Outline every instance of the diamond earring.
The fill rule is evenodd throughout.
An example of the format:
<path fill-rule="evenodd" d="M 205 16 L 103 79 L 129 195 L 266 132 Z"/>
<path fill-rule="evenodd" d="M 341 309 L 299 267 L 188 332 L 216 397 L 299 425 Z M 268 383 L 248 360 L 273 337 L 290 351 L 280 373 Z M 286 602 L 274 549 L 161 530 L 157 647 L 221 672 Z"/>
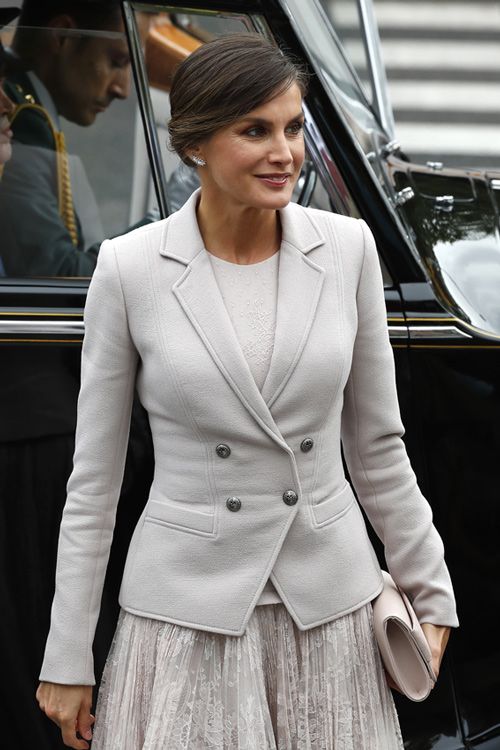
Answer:
<path fill-rule="evenodd" d="M 190 158 L 196 165 L 201 167 L 206 165 L 206 161 L 202 158 L 196 155 L 192 155 Z"/>

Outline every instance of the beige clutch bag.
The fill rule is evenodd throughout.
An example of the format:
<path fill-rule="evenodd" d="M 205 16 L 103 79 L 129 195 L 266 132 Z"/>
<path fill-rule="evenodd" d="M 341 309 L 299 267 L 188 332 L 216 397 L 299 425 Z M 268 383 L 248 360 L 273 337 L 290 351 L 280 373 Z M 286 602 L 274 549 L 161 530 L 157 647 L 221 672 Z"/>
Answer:
<path fill-rule="evenodd" d="M 431 652 L 425 636 L 407 596 L 396 584 L 388 572 L 382 571 L 384 579 L 384 589 L 373 602 L 374 630 L 385 668 L 403 694 L 412 701 L 422 701 L 427 698 L 436 680 L 431 664 L 432 660 Z"/>

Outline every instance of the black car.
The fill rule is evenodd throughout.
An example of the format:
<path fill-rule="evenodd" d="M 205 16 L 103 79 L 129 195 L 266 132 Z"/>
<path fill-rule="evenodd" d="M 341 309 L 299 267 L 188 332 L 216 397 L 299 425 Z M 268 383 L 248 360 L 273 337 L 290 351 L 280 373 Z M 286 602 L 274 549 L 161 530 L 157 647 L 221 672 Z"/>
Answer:
<path fill-rule="evenodd" d="M 157 0 L 153 3 L 123 2 L 126 36 L 135 86 L 126 100 L 114 104 L 85 130 L 62 118 L 58 126 L 65 132 L 82 253 L 91 258 L 96 243 L 139 222 L 159 218 L 178 208 L 196 186 L 196 177 L 166 148 L 170 75 L 181 58 L 213 36 L 239 30 L 255 31 L 272 39 L 302 60 L 312 73 L 305 105 L 307 158 L 294 196 L 299 203 L 365 219 L 375 235 L 384 275 L 388 325 L 397 368 L 398 387 L 408 453 L 445 544 L 446 557 L 456 592 L 461 627 L 452 633 L 437 686 L 425 703 L 415 704 L 395 695 L 406 747 L 415 750 L 500 750 L 500 650 L 495 613 L 500 603 L 500 490 L 500 171 L 449 169 L 438 163 L 415 164 L 396 139 L 370 0 L 357 0 L 359 41 L 364 60 L 352 65 L 324 2 L 317 0 Z M 51 235 L 44 222 L 43 198 L 26 177 L 25 196 L 10 204 L 8 164 L 0 188 L 0 212 L 17 230 L 6 232 L 0 223 L 0 493 L 2 504 L 0 532 L 1 573 L 2 745 L 11 748 L 62 748 L 59 730 L 41 713 L 34 699 L 50 617 L 59 524 L 72 463 L 85 298 L 91 274 L 60 272 L 52 265 L 29 265 L 41 247 L 50 258 Z M 147 499 L 153 471 L 153 452 L 147 412 L 135 399 L 127 462 L 95 644 L 96 670 L 99 680 L 118 615 L 117 594 L 130 535 Z M 19 174 L 30 175 L 37 152 L 18 148 Z M 30 211 L 43 201 L 38 225 Z M 102 42 L 102 29 L 85 31 Z M 1 35 L 8 43 L 12 28 Z"/>

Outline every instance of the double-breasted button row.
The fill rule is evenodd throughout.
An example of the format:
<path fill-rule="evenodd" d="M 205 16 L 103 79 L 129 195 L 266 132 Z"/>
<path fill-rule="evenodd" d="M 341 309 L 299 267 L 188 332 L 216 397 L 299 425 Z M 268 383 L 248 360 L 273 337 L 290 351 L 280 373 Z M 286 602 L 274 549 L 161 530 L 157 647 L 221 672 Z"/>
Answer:
<path fill-rule="evenodd" d="M 235 512 L 240 510 L 242 504 L 240 499 L 236 496 L 232 496 L 226 499 L 226 505 L 229 510 Z M 291 506 L 295 505 L 298 499 L 298 496 L 296 492 L 292 490 L 288 490 L 283 493 L 283 500 L 287 505 Z"/>
<path fill-rule="evenodd" d="M 231 453 L 230 447 L 226 444 L 220 443 L 215 448 L 217 455 L 222 458 L 228 458 Z M 303 452 L 307 452 L 311 450 L 314 444 L 313 438 L 306 438 L 301 442 L 300 447 Z"/>
<path fill-rule="evenodd" d="M 240 499 L 234 495 L 226 499 L 226 507 L 231 511 L 235 512 L 240 510 L 242 504 Z M 284 503 L 290 506 L 295 505 L 298 499 L 297 493 L 293 490 L 288 489 L 282 495 Z M 226 458 L 230 455 L 231 451 L 230 447 L 227 444 L 221 443 L 216 446 L 216 452 L 219 457 Z M 305 452 L 309 451 L 313 444 L 313 440 L 310 438 L 305 438 L 301 444 L 301 449 Z"/>

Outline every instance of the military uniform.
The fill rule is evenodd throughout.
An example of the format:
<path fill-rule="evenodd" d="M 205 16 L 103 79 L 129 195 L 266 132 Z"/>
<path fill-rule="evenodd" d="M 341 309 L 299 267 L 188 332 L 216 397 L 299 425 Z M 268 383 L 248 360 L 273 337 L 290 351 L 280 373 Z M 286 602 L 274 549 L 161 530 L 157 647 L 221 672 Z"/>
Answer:
<path fill-rule="evenodd" d="M 58 129 L 54 119 L 43 106 L 27 73 L 21 72 L 9 76 L 3 87 L 16 106 L 12 126 L 13 134 L 13 156 L 6 166 L 0 188 L 0 222 L 3 237 L 0 248 L 0 254 L 7 276 L 91 276 L 96 263 L 99 246 L 94 246 L 85 251 L 81 225 L 74 208 L 64 134 Z"/>

